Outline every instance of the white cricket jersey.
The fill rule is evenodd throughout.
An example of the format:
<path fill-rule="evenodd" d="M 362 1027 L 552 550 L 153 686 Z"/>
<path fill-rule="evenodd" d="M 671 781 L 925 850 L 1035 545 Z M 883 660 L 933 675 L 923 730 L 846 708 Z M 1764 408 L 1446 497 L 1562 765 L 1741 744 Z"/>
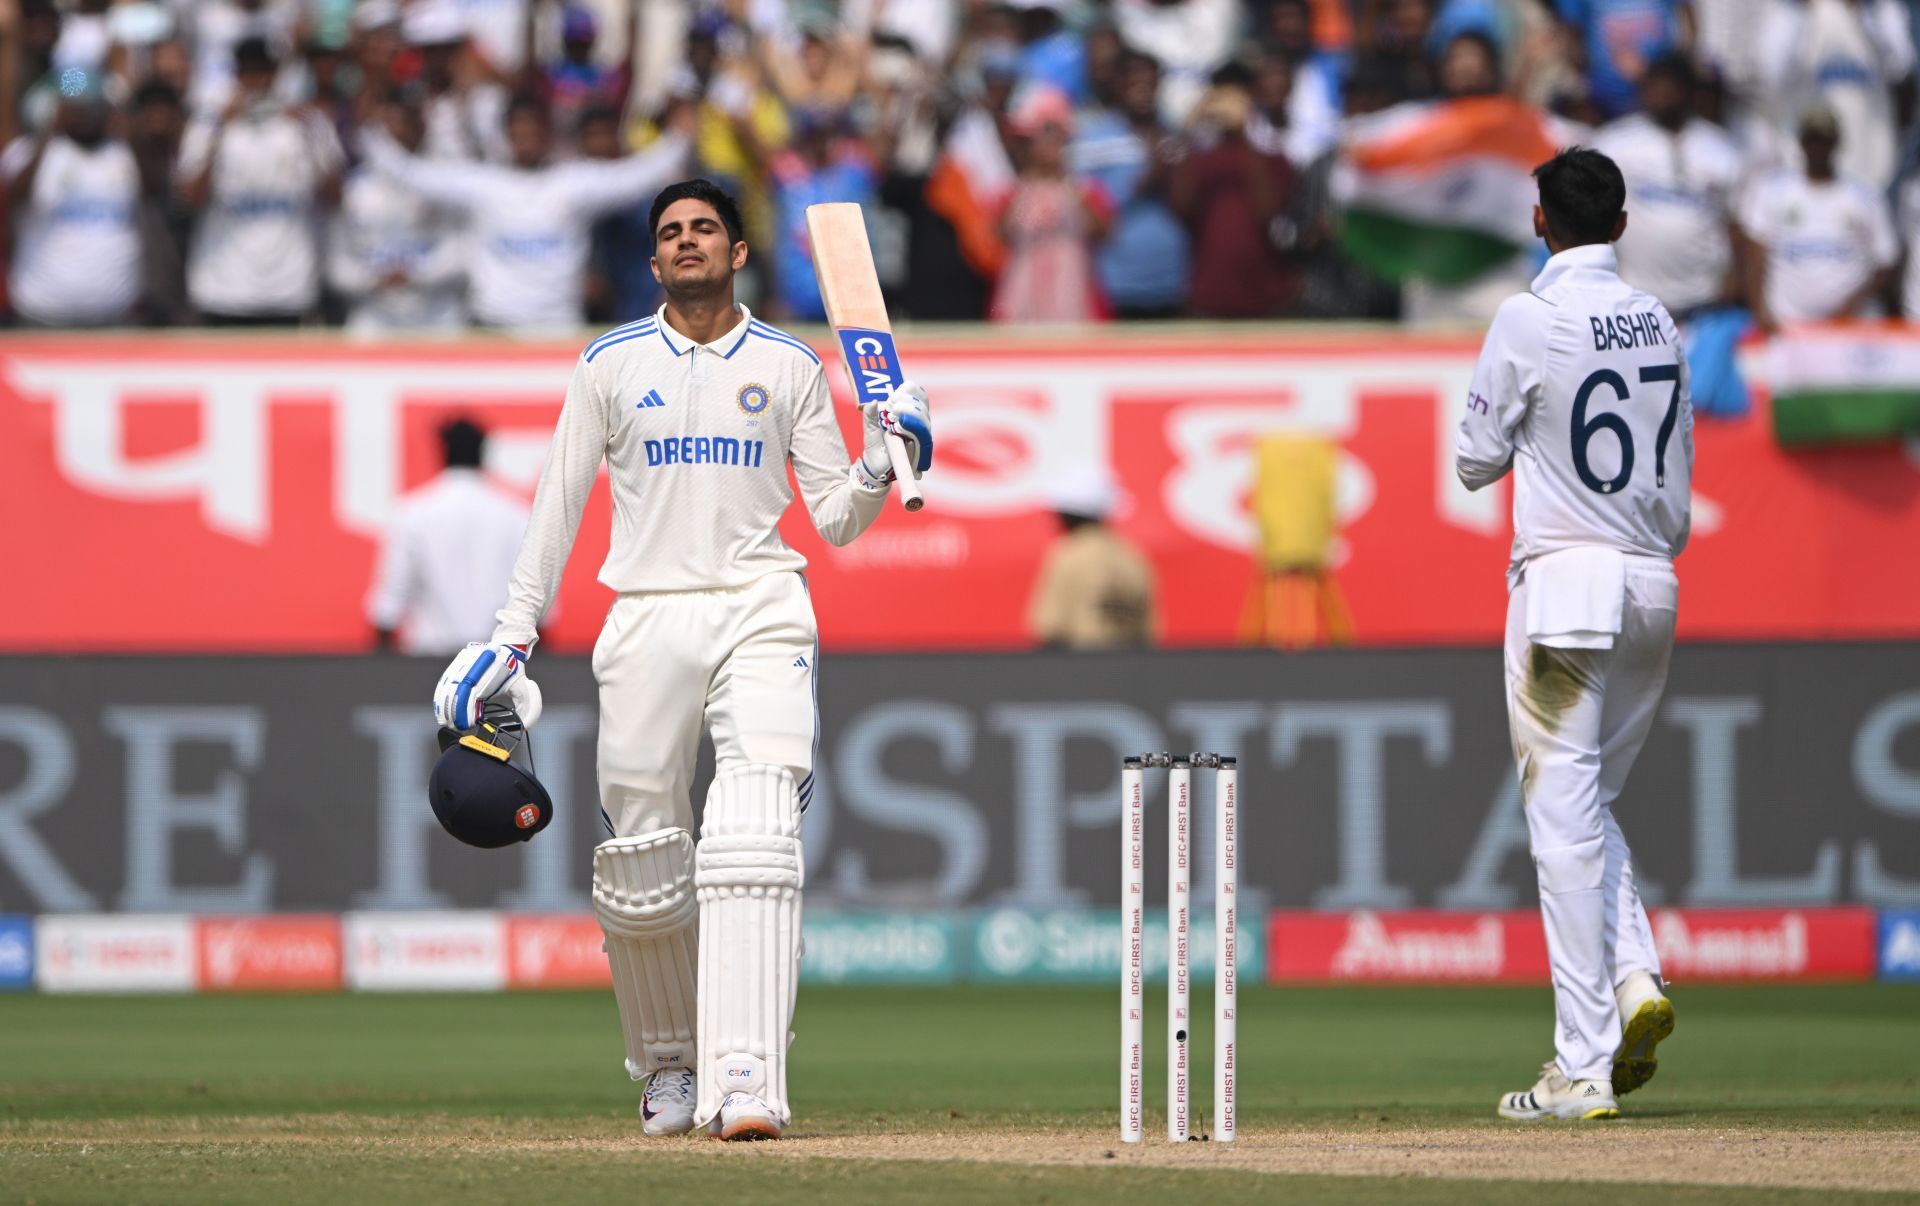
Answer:
<path fill-rule="evenodd" d="M 376 628 L 400 631 L 400 645 L 407 653 L 452 654 L 470 642 L 488 640 L 496 613 L 506 599 L 506 585 L 527 525 L 529 510 L 523 499 L 488 481 L 479 470 L 451 467 L 402 499 L 388 530 L 366 605 L 368 619 Z"/>
<path fill-rule="evenodd" d="M 664 136 L 644 152 L 613 161 L 575 161 L 533 169 L 487 164 L 432 161 L 407 155 L 388 136 L 370 133 L 362 138 L 366 159 L 378 170 L 430 200 L 463 209 L 468 215 L 470 305 L 478 320 L 496 326 L 526 329 L 576 328 L 583 320 L 583 295 L 592 221 L 607 211 L 647 200 L 681 173 L 688 148 L 679 135 Z"/>
<path fill-rule="evenodd" d="M 376 172 L 360 170 L 348 180 L 329 236 L 328 281 L 352 303 L 346 329 L 358 332 L 463 328 L 466 320 L 465 296 L 466 252 L 459 212 L 436 204 Z M 397 269 L 409 274 L 406 284 L 382 287 L 378 282 Z"/>
<path fill-rule="evenodd" d="M 577 363 L 534 500 L 533 515 L 492 640 L 525 644 L 554 596 L 587 499 L 603 458 L 608 467 L 613 506 L 611 548 L 598 580 L 619 593 L 738 588 L 771 573 L 804 570 L 805 559 L 781 540 L 776 525 L 794 497 L 787 470 L 789 460 L 816 529 L 831 545 L 846 545 L 879 515 L 889 489 L 863 487 L 848 460 L 821 361 L 805 343 L 756 319 L 741 305 L 739 324 L 709 344 L 694 343 L 667 325 L 664 306 L 655 316 L 609 332 L 587 346 Z"/>
<path fill-rule="evenodd" d="M 1744 171 L 1743 155 L 1729 134 L 1711 123 L 1692 118 L 1675 134 L 1641 113 L 1608 124 L 1595 137 L 1594 147 L 1614 160 L 1621 170 L 1627 187 L 1627 229 L 1616 246 L 1622 278 L 1660 300 L 1669 310 L 1683 313 L 1718 300 L 1723 294 L 1732 259 L 1728 232 Z"/>
<path fill-rule="evenodd" d="M 1741 224 L 1747 235 L 1762 245 L 1766 255 L 1765 301 L 1778 321 L 1816 321 L 1837 317 L 1840 306 L 1878 270 L 1892 265 L 1899 259 L 1900 248 L 1887 201 L 1876 191 L 1849 177 L 1816 184 L 1799 171 L 1781 170 L 1759 180 L 1748 190 L 1741 212 Z"/>
<path fill-rule="evenodd" d="M 1478 361 L 1456 441 L 1456 470 L 1468 489 L 1482 489 L 1514 469 L 1514 569 L 1545 553 L 1589 545 L 1669 559 L 1684 549 L 1689 529 L 1693 423 L 1687 368 L 1673 320 L 1659 301 L 1621 281 L 1611 245 L 1585 245 L 1552 256 L 1527 293 L 1514 295 L 1499 307 Z"/>
<path fill-rule="evenodd" d="M 334 129 L 321 117 L 276 109 L 256 117 L 241 114 L 221 127 L 214 120 L 196 122 L 186 133 L 177 170 L 181 179 L 192 179 L 214 155 L 209 197 L 193 236 L 187 272 L 189 296 L 198 309 L 225 314 L 276 314 L 305 312 L 317 299 L 319 276 L 318 189 L 345 159 Z"/>
<path fill-rule="evenodd" d="M 17 211 L 18 233 L 9 279 L 14 306 L 28 319 L 45 324 L 87 324 L 124 320 L 138 299 L 142 281 L 141 246 L 137 215 L 140 184 L 136 161 L 124 142 L 109 139 L 90 151 L 62 136 L 49 139 L 24 205 Z M 0 162 L 0 170 L 10 185 L 32 158 L 33 140 L 19 139 L 9 146 Z"/>

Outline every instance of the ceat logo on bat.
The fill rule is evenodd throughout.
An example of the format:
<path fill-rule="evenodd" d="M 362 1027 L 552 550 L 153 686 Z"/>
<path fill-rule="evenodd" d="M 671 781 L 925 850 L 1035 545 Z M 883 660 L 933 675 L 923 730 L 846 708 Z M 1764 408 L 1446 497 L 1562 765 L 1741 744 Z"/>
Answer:
<path fill-rule="evenodd" d="M 883 401 L 903 379 L 892 336 L 889 332 L 849 327 L 837 331 L 852 381 L 856 404 Z"/>

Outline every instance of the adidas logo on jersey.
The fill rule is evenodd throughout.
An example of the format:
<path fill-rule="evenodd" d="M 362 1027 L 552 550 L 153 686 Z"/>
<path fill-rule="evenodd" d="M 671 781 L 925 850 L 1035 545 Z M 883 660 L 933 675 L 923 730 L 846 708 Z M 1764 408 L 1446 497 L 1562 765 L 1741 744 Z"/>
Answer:
<path fill-rule="evenodd" d="M 664 399 L 660 396 L 657 390 L 649 390 L 647 394 L 636 404 L 636 408 L 661 408 L 666 406 Z"/>

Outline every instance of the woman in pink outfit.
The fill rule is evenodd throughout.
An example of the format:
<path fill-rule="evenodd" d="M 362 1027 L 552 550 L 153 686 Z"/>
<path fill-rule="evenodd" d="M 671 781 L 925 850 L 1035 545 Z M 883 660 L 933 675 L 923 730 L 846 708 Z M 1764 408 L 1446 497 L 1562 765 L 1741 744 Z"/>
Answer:
<path fill-rule="evenodd" d="M 1067 172 L 1066 151 L 1071 136 L 1072 112 L 1063 94 L 1044 91 L 1022 106 L 1014 122 L 1025 143 L 1020 175 L 1005 200 L 1000 227 L 1009 253 L 991 304 L 991 318 L 997 321 L 1029 323 L 1065 323 L 1098 321 L 1108 316 L 1098 289 L 1092 251 L 1111 225 L 1113 206 L 1098 184 L 1074 178 Z"/>

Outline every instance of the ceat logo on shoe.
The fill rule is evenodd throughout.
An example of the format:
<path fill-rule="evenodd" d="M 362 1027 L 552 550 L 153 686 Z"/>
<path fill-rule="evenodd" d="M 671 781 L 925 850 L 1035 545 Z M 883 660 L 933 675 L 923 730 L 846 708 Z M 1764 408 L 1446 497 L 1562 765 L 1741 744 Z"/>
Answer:
<path fill-rule="evenodd" d="M 269 916 L 198 919 L 199 988 L 204 991 L 327 991 L 340 989 L 342 982 L 343 945 L 339 920 L 331 916 Z"/>
<path fill-rule="evenodd" d="M 611 975 L 603 947 L 603 935 L 596 920 L 590 915 L 514 915 L 507 917 L 507 945 L 511 988 L 560 989 L 610 987 Z"/>

